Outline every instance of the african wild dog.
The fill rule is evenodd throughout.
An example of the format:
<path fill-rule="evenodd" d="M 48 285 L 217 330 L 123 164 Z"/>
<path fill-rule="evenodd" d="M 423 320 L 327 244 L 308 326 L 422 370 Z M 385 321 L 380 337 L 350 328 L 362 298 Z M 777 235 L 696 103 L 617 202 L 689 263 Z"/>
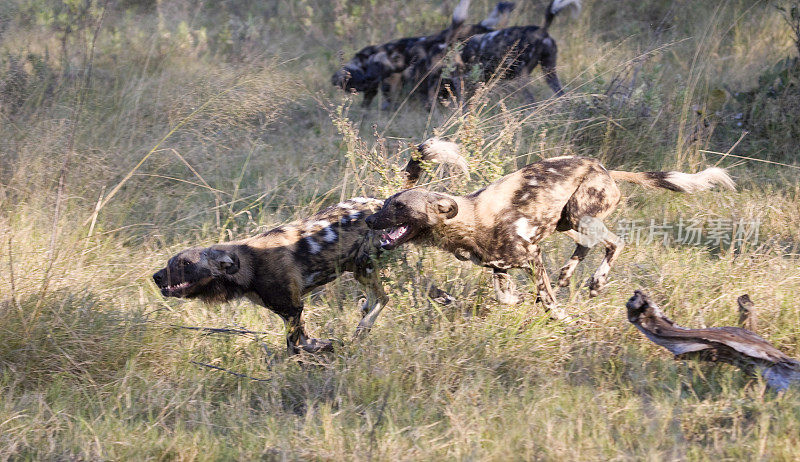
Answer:
<path fill-rule="evenodd" d="M 567 7 L 572 6 L 579 12 L 581 0 L 552 0 L 546 9 L 544 26 L 540 27 L 535 25 L 510 27 L 474 36 L 465 41 L 457 58 L 452 82 L 455 95 L 461 100 L 463 83 L 466 77 L 476 72 L 478 81 L 486 82 L 492 79 L 502 79 L 527 78 L 537 65 L 541 65 L 547 83 L 557 97 L 564 94 L 556 72 L 557 48 L 555 40 L 547 33 L 556 15 Z M 524 86 L 523 91 L 529 100 L 533 99 L 532 93 Z"/>
<path fill-rule="evenodd" d="M 302 295 L 333 280 L 345 271 L 352 272 L 358 282 L 366 287 L 367 297 L 361 308 L 363 316 L 356 330 L 356 336 L 363 336 L 372 326 L 388 300 L 375 270 L 374 261 L 381 251 L 379 240 L 374 232 L 366 226 L 365 217 L 381 208 L 383 200 L 357 197 L 330 207 L 304 220 L 284 225 L 250 238 L 204 247 L 194 247 L 181 251 L 170 259 L 165 267 L 152 275 L 155 282 L 165 297 L 197 298 L 207 302 L 224 302 L 243 297 L 270 309 L 283 319 L 287 328 L 286 339 L 290 355 L 300 351 L 317 352 L 332 349 L 331 341 L 311 338 L 306 335 L 301 317 L 303 308 Z M 466 168 L 465 160 L 450 152 L 420 152 L 419 157 L 412 157 L 405 168 L 406 184 L 414 184 L 421 175 L 421 161 L 454 162 Z"/>
<path fill-rule="evenodd" d="M 435 245 L 454 254 L 459 260 L 468 260 L 494 270 L 493 283 L 499 302 L 512 304 L 520 302 L 506 270 L 513 268 L 523 268 L 534 274 L 538 284 L 538 296 L 548 310 L 556 305 L 538 243 L 555 231 L 563 232 L 576 241 L 577 246 L 571 258 L 561 270 L 558 286 L 566 286 L 577 265 L 597 242 L 602 242 L 606 249 L 605 257 L 590 281 L 590 296 L 596 296 L 606 283 L 610 267 L 621 252 L 624 243 L 601 223 L 618 205 L 621 195 L 616 181 L 632 182 L 647 187 L 690 193 L 705 190 L 717 184 L 732 190 L 736 187 L 724 169 L 712 168 L 693 174 L 674 172 L 643 172 L 607 171 L 596 159 L 566 156 L 547 159 L 526 166 L 467 196 L 456 196 L 428 191 L 420 188 L 405 190 L 388 198 L 381 210 L 365 219 L 370 228 L 384 231 L 381 240 L 382 248 L 389 249 L 407 242 Z M 452 142 L 440 142 L 426 146 L 428 150 L 453 150 Z"/>
<path fill-rule="evenodd" d="M 426 59 L 428 52 L 436 49 L 435 45 L 449 42 L 455 37 L 465 38 L 472 35 L 490 31 L 506 21 L 515 4 L 508 2 L 499 2 L 489 16 L 479 24 L 467 26 L 464 25 L 470 0 L 461 0 L 453 13 L 451 25 L 437 34 L 427 36 L 403 38 L 391 41 L 381 45 L 371 45 L 360 50 L 332 76 L 331 81 L 333 85 L 347 91 L 360 92 L 364 94 L 362 107 L 369 107 L 380 88 L 384 101 L 381 109 L 389 109 L 393 98 L 405 83 L 415 83 L 415 78 L 422 74 L 416 71 L 414 63 Z"/>

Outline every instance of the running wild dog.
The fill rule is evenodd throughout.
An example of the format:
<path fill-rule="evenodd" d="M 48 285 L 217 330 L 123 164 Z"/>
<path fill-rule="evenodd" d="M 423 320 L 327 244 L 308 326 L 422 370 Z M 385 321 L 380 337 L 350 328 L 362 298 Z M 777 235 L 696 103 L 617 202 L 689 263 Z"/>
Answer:
<path fill-rule="evenodd" d="M 461 40 L 475 34 L 489 32 L 506 23 L 514 4 L 509 2 L 499 2 L 491 13 L 479 24 L 464 26 L 470 1 L 462 0 L 453 12 L 451 25 L 437 34 L 426 36 L 401 38 L 379 45 L 371 45 L 360 50 L 332 76 L 331 81 L 333 85 L 347 91 L 355 91 L 363 93 L 362 107 L 369 107 L 379 89 L 384 99 L 382 109 L 389 109 L 393 98 L 404 84 L 409 82 L 414 83 L 419 74 L 415 70 L 415 63 L 427 59 L 427 54 L 434 51 L 438 45 L 448 43 L 455 39 Z"/>
<path fill-rule="evenodd" d="M 557 48 L 555 40 L 549 35 L 548 30 L 557 14 L 571 5 L 578 13 L 581 7 L 580 0 L 552 0 L 545 11 L 545 21 L 542 27 L 533 25 L 510 27 L 474 36 L 465 41 L 459 54 L 454 75 L 452 80 L 456 96 L 461 99 L 461 88 L 466 77 L 476 71 L 478 80 L 486 82 L 494 78 L 508 80 L 518 78 L 529 79 L 530 74 L 537 65 L 541 65 L 546 82 L 557 97 L 563 95 L 562 87 L 556 72 Z M 533 100 L 533 96 L 527 88 L 523 86 L 523 92 L 529 100 Z"/>
<path fill-rule="evenodd" d="M 467 260 L 493 270 L 493 283 L 499 303 L 514 304 L 521 301 L 506 271 L 512 268 L 525 268 L 537 281 L 538 298 L 548 310 L 556 307 L 556 300 L 543 263 L 539 242 L 555 231 L 563 232 L 576 241 L 577 246 L 571 258 L 561 269 L 558 286 L 567 286 L 576 267 L 594 244 L 602 243 L 606 250 L 605 257 L 589 283 L 590 296 L 596 296 L 606 283 L 609 270 L 623 248 L 623 242 L 603 225 L 602 220 L 610 214 L 620 201 L 621 195 L 616 181 L 630 182 L 649 188 L 658 188 L 687 193 L 706 190 L 717 184 L 734 191 L 734 182 L 722 168 L 710 168 L 694 174 L 675 172 L 643 172 L 607 171 L 595 158 L 565 156 L 546 159 L 526 166 L 466 196 L 457 196 L 429 191 L 419 188 L 405 190 L 388 198 L 381 210 L 365 219 L 370 228 L 385 231 L 380 239 L 383 249 L 391 249 L 408 242 L 437 246 L 452 253 L 460 260 Z M 437 139 L 422 146 L 426 153 L 458 151 L 458 145 Z"/>
<path fill-rule="evenodd" d="M 171 258 L 165 267 L 154 274 L 153 279 L 165 297 L 197 298 L 207 302 L 224 302 L 244 297 L 275 312 L 285 321 L 288 353 L 331 351 L 332 343 L 328 340 L 309 338 L 305 332 L 302 319 L 303 295 L 333 280 L 346 271 L 351 272 L 366 291 L 366 300 L 361 308 L 363 316 L 356 330 L 356 338 L 365 335 L 373 325 L 388 300 L 375 270 L 375 260 L 382 250 L 378 238 L 366 225 L 365 217 L 380 209 L 384 202 L 379 199 L 356 197 L 330 207 L 304 220 L 280 226 L 259 235 L 236 241 L 183 250 Z M 414 184 L 422 173 L 421 161 L 454 162 L 466 170 L 466 161 L 449 151 L 425 151 L 410 160 L 405 168 L 406 184 Z"/>

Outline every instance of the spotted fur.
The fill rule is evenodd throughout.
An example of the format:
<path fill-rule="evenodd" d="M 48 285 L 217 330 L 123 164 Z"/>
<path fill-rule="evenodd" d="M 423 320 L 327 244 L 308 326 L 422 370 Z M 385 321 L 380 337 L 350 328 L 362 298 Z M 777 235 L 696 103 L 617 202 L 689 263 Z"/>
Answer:
<path fill-rule="evenodd" d="M 647 186 L 691 193 L 720 185 L 733 190 L 735 184 L 722 169 L 709 169 L 696 174 L 673 172 L 652 172 L 636 173 L 606 170 L 596 159 L 581 157 L 557 157 L 530 164 L 469 195 L 459 196 L 433 192 L 420 188 L 406 190 L 389 197 L 380 211 L 367 218 L 367 223 L 372 229 L 383 230 L 382 246 L 392 248 L 407 242 L 434 245 L 452 253 L 457 257 L 494 270 L 496 290 L 501 301 L 518 301 L 504 272 L 513 268 L 524 268 L 535 274 L 538 284 L 538 296 L 548 309 L 555 306 L 555 298 L 543 265 L 539 243 L 555 231 L 563 232 L 575 240 L 577 245 L 573 258 L 562 268 L 559 285 L 566 285 L 576 266 L 592 246 L 601 242 L 606 249 L 606 256 L 590 282 L 590 295 L 595 296 L 605 284 L 608 271 L 622 249 L 623 242 L 601 223 L 619 203 L 621 194 L 616 181 L 628 181 Z"/>

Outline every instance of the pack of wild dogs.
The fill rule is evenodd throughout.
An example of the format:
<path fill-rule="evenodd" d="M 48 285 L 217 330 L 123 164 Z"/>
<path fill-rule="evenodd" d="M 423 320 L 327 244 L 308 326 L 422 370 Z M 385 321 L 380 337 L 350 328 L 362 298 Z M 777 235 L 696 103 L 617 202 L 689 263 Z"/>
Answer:
<path fill-rule="evenodd" d="M 632 172 L 608 170 L 593 158 L 570 156 L 549 158 L 526 166 L 470 194 L 459 196 L 416 187 L 424 162 L 449 163 L 468 170 L 458 144 L 434 137 L 418 145 L 404 169 L 405 189 L 385 199 L 358 197 L 333 205 L 309 217 L 245 239 L 183 250 L 152 276 L 164 296 L 201 299 L 207 302 L 226 302 L 243 296 L 281 316 L 285 324 L 288 353 L 332 351 L 332 341 L 308 336 L 302 320 L 304 295 L 350 271 L 367 292 L 355 338 L 367 334 L 389 300 L 378 277 L 381 252 L 409 244 L 440 247 L 455 257 L 492 270 L 494 290 L 499 303 L 518 304 L 522 299 L 507 271 L 518 268 L 527 271 L 536 282 L 536 298 L 553 317 L 567 317 L 559 305 L 543 261 L 540 243 L 554 232 L 563 232 L 577 243 L 573 254 L 560 270 L 556 285 L 564 287 L 593 246 L 601 245 L 606 254 L 588 283 L 590 297 L 599 295 L 606 284 L 609 271 L 623 249 L 623 242 L 602 223 L 621 201 L 618 182 L 629 182 L 648 188 L 659 188 L 681 193 L 692 193 L 718 186 L 733 190 L 735 184 L 722 168 L 709 168 L 694 174 L 678 172 Z M 479 78 L 527 78 L 536 66 L 541 65 L 547 83 L 557 97 L 563 93 L 556 71 L 556 44 L 547 31 L 557 13 L 568 7 L 580 8 L 579 0 L 553 0 L 546 8 L 544 25 L 504 27 L 515 4 L 501 1 L 480 24 L 465 25 L 469 0 L 463 0 L 456 6 L 450 26 L 435 34 L 400 39 L 362 49 L 331 78 L 336 87 L 363 94 L 366 107 L 381 90 L 385 106 L 389 108 L 403 87 L 417 88 L 427 104 L 433 104 L 446 88 L 462 99 L 466 74 L 478 69 Z"/>
<path fill-rule="evenodd" d="M 469 77 L 485 82 L 491 79 L 529 79 L 530 73 L 541 64 L 547 84 L 558 97 L 563 93 L 556 71 L 557 47 L 548 30 L 557 14 L 570 7 L 580 10 L 580 0 L 554 0 L 547 6 L 543 25 L 505 27 L 516 4 L 510 2 L 498 2 L 487 18 L 476 24 L 466 24 L 469 0 L 461 0 L 453 12 L 451 26 L 433 35 L 402 38 L 379 45 L 368 46 L 360 50 L 332 76 L 332 84 L 344 90 L 363 93 L 363 107 L 368 107 L 380 89 L 383 99 L 382 109 L 389 109 L 402 89 L 409 86 L 431 106 L 439 96 L 446 97 L 451 93 L 460 101 L 463 97 L 464 85 Z M 533 99 L 526 86 L 522 87 L 528 99 Z"/>

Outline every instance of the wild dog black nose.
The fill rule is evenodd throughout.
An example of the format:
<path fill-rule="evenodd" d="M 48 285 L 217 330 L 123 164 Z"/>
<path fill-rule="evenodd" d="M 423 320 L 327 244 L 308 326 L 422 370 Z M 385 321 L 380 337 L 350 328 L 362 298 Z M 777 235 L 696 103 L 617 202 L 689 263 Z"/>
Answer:
<path fill-rule="evenodd" d="M 365 221 L 368 226 L 368 227 L 373 228 L 375 220 L 375 214 L 371 215 L 369 215 L 369 216 L 365 218 Z"/>
<path fill-rule="evenodd" d="M 152 275 L 154 281 L 158 286 L 162 286 L 164 281 L 165 275 L 165 273 L 163 269 L 153 274 L 153 277 Z"/>

